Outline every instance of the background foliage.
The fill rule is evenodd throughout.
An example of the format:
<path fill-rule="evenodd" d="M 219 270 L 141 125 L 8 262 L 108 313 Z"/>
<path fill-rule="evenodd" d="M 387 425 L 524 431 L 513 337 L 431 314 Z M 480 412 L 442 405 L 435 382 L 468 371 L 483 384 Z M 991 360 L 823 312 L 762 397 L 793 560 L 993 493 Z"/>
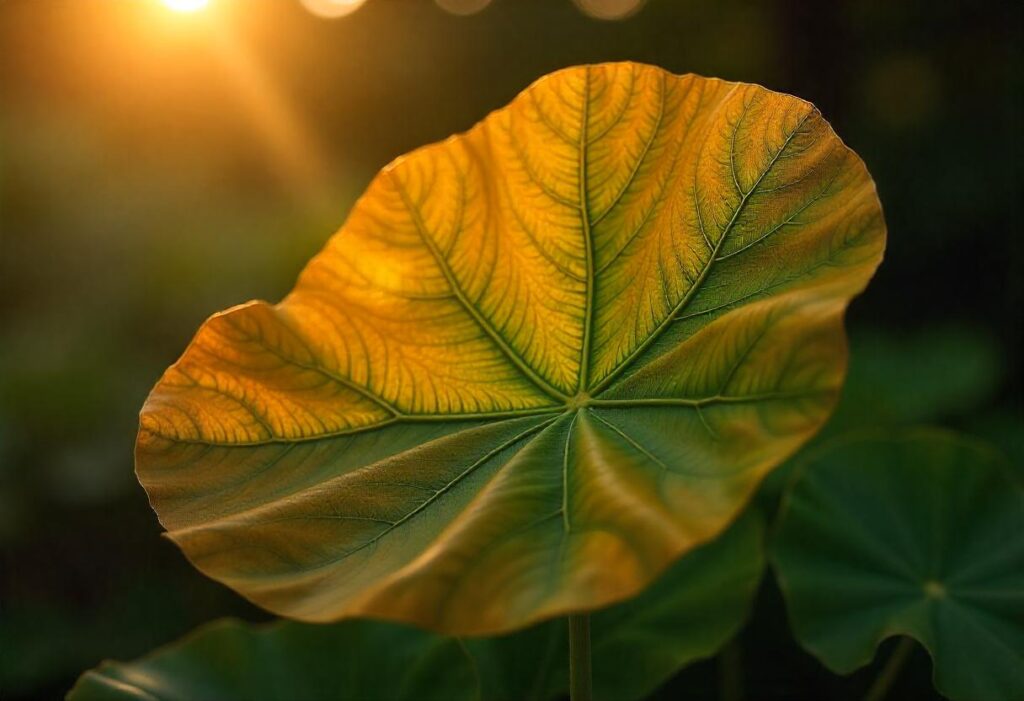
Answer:
<path fill-rule="evenodd" d="M 131 470 L 136 414 L 149 388 L 210 312 L 251 298 L 280 299 L 303 264 L 326 240 L 379 167 L 398 154 L 467 127 L 545 72 L 582 62 L 630 59 L 729 79 L 753 81 L 812 100 L 868 165 L 878 184 L 889 227 L 888 257 L 867 292 L 850 310 L 854 368 L 836 425 L 936 422 L 993 440 L 1020 463 L 1024 457 L 1020 310 L 1024 302 L 1024 247 L 1016 214 L 1022 182 L 1022 12 L 1018 4 L 991 0 L 967 3 L 650 0 L 636 15 L 617 23 L 584 17 L 568 0 L 496 0 L 480 14 L 456 18 L 425 0 L 371 0 L 357 13 L 334 22 L 316 18 L 292 0 L 218 1 L 206 16 L 173 16 L 147 0 L 0 0 L 0 693 L 6 699 L 54 698 L 67 690 L 79 672 L 106 657 L 132 658 L 218 615 L 263 620 L 266 616 L 196 573 L 164 539 Z M 834 677 L 791 641 L 779 597 L 768 577 L 742 639 L 747 685 L 765 699 L 856 698 L 873 674 L 870 668 L 847 680 Z M 666 699 L 687 688 L 693 698 L 714 698 L 717 682 L 714 661 L 690 667 L 661 691 Z M 931 699 L 928 659 L 918 650 L 893 697 Z"/>

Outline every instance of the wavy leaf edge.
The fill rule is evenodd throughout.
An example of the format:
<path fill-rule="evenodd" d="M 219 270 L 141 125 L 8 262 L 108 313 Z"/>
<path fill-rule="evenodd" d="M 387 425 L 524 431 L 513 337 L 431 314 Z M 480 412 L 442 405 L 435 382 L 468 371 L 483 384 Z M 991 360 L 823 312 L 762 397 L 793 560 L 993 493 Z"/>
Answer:
<path fill-rule="evenodd" d="M 354 615 L 370 615 L 453 634 L 491 634 L 517 629 L 548 617 L 597 608 L 634 596 L 682 555 L 721 532 L 746 505 L 763 474 L 793 454 L 824 422 L 833 409 L 846 367 L 845 333 L 841 323 L 849 299 L 861 292 L 880 260 L 884 248 L 884 225 L 874 186 L 862 163 L 827 125 L 810 103 L 745 83 L 727 83 L 717 79 L 703 79 L 697 76 L 674 76 L 660 69 L 638 64 L 602 64 L 597 66 L 571 68 L 541 78 L 528 88 L 511 105 L 493 112 L 470 131 L 419 149 L 389 163 L 354 207 L 346 223 L 323 251 L 306 267 L 294 291 L 275 307 L 256 301 L 214 315 L 203 325 L 203 329 L 224 326 L 223 334 L 237 333 L 246 343 L 255 338 L 272 355 L 274 352 L 257 332 L 254 336 L 251 328 L 239 328 L 235 322 L 255 320 L 257 331 L 265 330 L 260 324 L 271 324 L 263 316 L 277 320 L 278 342 L 294 345 L 288 352 L 299 359 L 317 356 L 307 338 L 294 328 L 298 316 L 289 305 L 300 296 L 300 288 L 318 273 L 317 265 L 331 255 L 335 260 L 339 254 L 336 249 L 344 243 L 346 231 L 357 226 L 351 223 L 358 213 L 372 204 L 386 181 L 400 182 L 396 172 L 415 166 L 418 161 L 439 150 L 468 139 L 497 117 L 506 113 L 519 101 L 538 100 L 537 93 L 555 80 L 584 72 L 587 100 L 589 101 L 591 70 L 628 70 L 634 75 L 658 76 L 663 85 L 670 80 L 730 87 L 717 109 L 724 110 L 727 100 L 737 91 L 751 91 L 757 98 L 777 99 L 804 110 L 766 166 L 754 176 L 737 167 L 735 147 L 740 127 L 736 126 L 732 135 L 733 150 L 729 158 L 733 180 L 740 196 L 713 245 L 705 230 L 705 205 L 701 202 L 696 171 L 692 193 L 699 230 L 711 250 L 702 269 L 690 280 L 690 288 L 678 297 L 653 331 L 595 379 L 591 374 L 595 358 L 590 354 L 595 335 L 595 288 L 598 280 L 592 276 L 597 265 L 590 222 L 607 220 L 633 183 L 657 139 L 662 117 L 650 135 L 627 185 L 618 188 L 613 203 L 594 218 L 590 215 L 586 176 L 580 176 L 581 203 L 579 205 L 586 248 L 585 261 L 588 278 L 585 292 L 584 336 L 581 344 L 577 392 L 572 395 L 520 357 L 520 349 L 493 329 L 495 322 L 480 309 L 468 312 L 483 334 L 540 392 L 506 396 L 497 411 L 479 410 L 452 414 L 425 414 L 407 410 L 396 399 L 380 395 L 358 381 L 317 365 L 318 363 L 293 362 L 298 373 L 320 373 L 338 385 L 336 392 L 346 392 L 356 398 L 350 401 L 376 406 L 362 409 L 364 414 L 372 414 L 370 422 L 309 436 L 282 436 L 270 421 L 259 421 L 258 411 L 244 404 L 243 399 L 232 397 L 256 419 L 254 431 L 263 431 L 268 437 L 249 441 L 217 441 L 205 438 L 195 417 L 185 417 L 196 426 L 198 440 L 182 439 L 180 435 L 168 436 L 166 418 L 171 404 L 157 391 L 170 386 L 169 376 L 176 371 L 184 375 L 183 362 L 193 355 L 204 352 L 202 330 L 153 391 L 141 416 L 136 455 L 137 472 L 160 519 L 171 537 L 198 569 L 238 590 L 243 596 L 279 614 L 310 621 L 339 620 Z M 631 580 L 629 577 L 591 587 L 573 587 L 576 591 L 567 593 L 564 585 L 547 602 L 504 616 L 491 614 L 491 620 L 474 623 L 463 617 L 455 621 L 431 616 L 411 604 L 406 609 L 390 606 L 385 600 L 397 591 L 389 591 L 393 587 L 401 588 L 437 559 L 437 542 L 466 531 L 466 515 L 478 507 L 484 495 L 493 494 L 513 463 L 521 471 L 529 469 L 519 465 L 526 462 L 524 455 L 544 437 L 563 432 L 561 463 L 563 463 L 561 513 L 541 514 L 546 520 L 560 516 L 567 535 L 570 531 L 570 454 L 580 450 L 572 441 L 599 440 L 614 444 L 621 455 L 624 450 L 633 453 L 632 459 L 662 465 L 664 471 L 670 471 L 663 456 L 632 434 L 634 427 L 623 426 L 622 412 L 657 411 L 669 407 L 691 410 L 712 441 L 720 441 L 708 417 L 721 406 L 786 402 L 801 407 L 794 412 L 810 411 L 803 402 L 810 402 L 816 414 L 807 427 L 794 431 L 797 437 L 782 446 L 775 446 L 775 453 L 753 467 L 746 468 L 752 474 L 732 501 L 715 516 L 713 524 L 686 524 L 690 532 L 684 534 L 680 526 L 644 523 L 644 529 L 661 533 L 660 551 L 648 558 L 651 562 L 636 564 L 627 559 L 626 567 L 634 567 Z M 357 438 L 364 432 L 375 433 L 389 427 L 458 423 L 462 426 L 358 468 L 338 474 L 327 481 L 344 489 L 356 477 L 364 477 L 369 472 L 390 461 L 396 463 L 411 452 L 439 449 L 444 453 L 447 445 L 467 440 L 467 436 L 503 427 L 523 428 L 471 462 L 470 467 L 461 471 L 439 488 L 423 488 L 419 483 L 409 487 L 426 489 L 424 493 L 433 492 L 427 499 L 401 517 L 386 523 L 378 519 L 385 531 L 367 540 L 354 551 L 341 554 L 343 559 L 370 546 L 375 550 L 379 541 L 436 502 L 459 490 L 463 481 L 467 481 L 492 461 L 511 452 L 501 465 L 493 470 L 478 493 L 463 504 L 455 516 L 420 553 L 354 594 L 344 606 L 325 607 L 321 612 L 309 607 L 285 605 L 265 595 L 248 581 L 261 577 L 244 574 L 242 576 L 226 575 L 216 552 L 197 555 L 192 545 L 218 528 L 239 524 L 238 518 L 257 515 L 266 516 L 282 511 L 297 502 L 297 494 L 321 498 L 326 482 L 310 482 L 303 490 L 294 491 L 253 508 L 218 515 L 218 519 L 189 521 L 194 514 L 170 513 L 167 496 L 183 490 L 181 483 L 167 487 L 158 483 L 162 475 L 152 468 L 153 455 L 190 444 L 207 451 L 221 447 L 261 449 L 278 443 L 286 445 L 285 451 L 297 444 Z M 783 276 L 783 282 L 736 298 L 719 307 L 697 310 L 690 317 L 681 314 L 702 291 L 704 282 L 718 261 L 742 259 L 742 253 L 760 245 L 769 234 L 763 234 L 723 254 L 730 235 L 759 188 L 796 138 L 803 135 L 802 128 L 812 118 L 839 154 L 836 159 L 847 159 L 854 178 L 865 188 L 855 199 L 866 196 L 867 208 L 872 211 L 859 236 L 869 236 L 867 262 L 857 261 L 859 269 L 838 280 L 827 278 L 828 273 L 820 273 L 824 279 L 801 288 L 798 286 L 780 294 L 773 294 L 775 288 L 791 283 Z M 724 376 L 723 390 L 741 373 L 748 355 L 758 351 L 757 344 L 766 336 L 771 340 L 772 332 L 794 317 L 803 323 L 826 325 L 829 336 L 827 345 L 833 363 L 826 371 L 825 387 L 812 387 L 810 391 L 732 394 L 722 391 L 697 396 L 628 397 L 629 392 L 651 386 L 653 381 L 643 370 L 673 361 L 678 348 L 654 348 L 669 331 L 703 314 L 715 317 L 676 344 L 698 345 L 711 328 L 723 336 L 750 320 L 764 322 L 754 341 L 738 355 L 734 367 L 719 373 Z M 425 205 L 417 202 L 409 187 L 397 186 L 398 198 L 411 214 L 412 228 L 417 230 L 433 257 L 437 259 L 443 277 L 449 284 L 453 296 L 469 311 L 475 306 L 464 301 L 468 298 L 456 273 L 438 258 L 436 241 L 431 245 L 432 236 L 422 234 L 429 216 L 424 214 Z M 585 173 L 590 124 L 585 120 L 589 102 L 580 128 L 580 166 Z M 800 202 L 797 213 L 789 215 L 770 230 L 773 233 L 790 224 L 797 215 L 807 210 L 823 195 L 809 197 L 807 202 Z M 689 153 L 699 168 L 710 135 L 697 144 L 697 154 Z M 803 180 L 814 184 L 813 168 L 793 183 L 783 183 L 773 189 L 784 190 Z M 621 553 L 624 544 L 606 540 L 604 549 Z M 439 294 L 437 291 L 418 291 L 423 300 L 432 300 Z M 840 175 L 850 175 L 842 170 L 821 191 L 826 194 Z M 625 247 L 616 252 L 610 263 L 601 263 L 606 269 L 620 257 Z M 831 258 L 811 269 L 819 276 L 818 268 L 831 266 Z M 679 144 L 675 160 L 683 159 L 685 144 Z M 686 477 L 706 481 L 709 476 L 696 473 Z M 596 577 L 591 570 L 582 582 L 589 583 Z M 203 379 L 194 380 L 194 387 L 204 390 Z M 365 374 L 368 379 L 372 370 L 372 363 L 366 362 Z M 397 597 L 411 597 L 407 586 Z M 796 331 L 797 340 L 819 342 L 817 338 L 801 339 Z M 741 186 L 744 179 L 752 182 L 748 189 Z M 317 568 L 304 570 L 299 580 Z M 266 588 L 273 589 L 273 577 L 264 577 L 271 582 Z M 225 492 L 232 488 L 230 483 L 221 490 Z M 284 337 L 292 333 L 298 341 Z M 743 106 L 745 116 L 750 105 Z M 525 524 L 528 530 L 537 524 Z M 832 151 L 822 161 L 829 161 Z M 728 479 L 729 473 L 718 474 Z M 690 135 L 685 131 L 681 139 Z"/>

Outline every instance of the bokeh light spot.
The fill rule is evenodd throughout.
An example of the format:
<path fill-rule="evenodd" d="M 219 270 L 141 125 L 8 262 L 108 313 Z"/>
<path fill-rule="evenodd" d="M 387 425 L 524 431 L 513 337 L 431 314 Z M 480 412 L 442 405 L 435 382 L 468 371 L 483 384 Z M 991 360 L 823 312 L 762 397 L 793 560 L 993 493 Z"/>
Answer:
<path fill-rule="evenodd" d="M 338 18 L 351 14 L 360 8 L 367 0 L 302 0 L 302 3 L 309 11 L 318 16 L 326 18 Z"/>
<path fill-rule="evenodd" d="M 604 20 L 619 20 L 624 19 L 636 13 L 645 4 L 645 0 L 574 0 L 574 2 L 581 11 L 594 18 Z"/>
<path fill-rule="evenodd" d="M 911 54 L 886 57 L 865 71 L 862 106 L 880 125 L 896 131 L 919 128 L 940 113 L 942 97 L 942 88 L 940 74 L 933 62 L 923 55 Z"/>
<path fill-rule="evenodd" d="M 437 5 L 446 11 L 452 14 L 466 16 L 474 14 L 482 10 L 490 4 L 491 0 L 436 0 Z"/>

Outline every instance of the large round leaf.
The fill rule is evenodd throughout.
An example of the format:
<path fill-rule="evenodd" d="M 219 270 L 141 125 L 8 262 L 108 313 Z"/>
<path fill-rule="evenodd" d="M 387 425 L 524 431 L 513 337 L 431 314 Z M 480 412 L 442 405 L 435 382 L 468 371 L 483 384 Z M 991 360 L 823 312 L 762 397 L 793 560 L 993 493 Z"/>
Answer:
<path fill-rule="evenodd" d="M 885 230 L 873 184 L 864 166 L 807 102 L 748 85 L 671 74 L 634 63 L 571 68 L 546 77 L 470 131 L 396 160 L 374 180 L 339 232 L 305 270 L 292 293 L 280 304 L 251 303 L 212 317 L 153 391 L 142 411 L 137 470 L 168 533 L 198 568 L 276 613 L 315 622 L 359 614 L 390 618 L 459 634 L 496 633 L 564 612 L 596 608 L 636 593 L 676 558 L 719 532 L 741 508 L 763 475 L 816 431 L 834 405 L 846 362 L 841 316 L 850 298 L 864 287 L 881 258 Z"/>
<path fill-rule="evenodd" d="M 361 701 L 372 699 L 381 701 L 478 700 L 478 682 L 473 661 L 460 642 L 398 625 L 352 620 L 332 626 L 316 626 L 284 621 L 258 627 L 234 620 L 221 620 L 203 627 L 187 637 L 132 663 L 107 662 L 82 676 L 67 697 L 68 701 Z"/>
<path fill-rule="evenodd" d="M 879 436 L 834 442 L 807 462 L 798 483 L 786 498 L 772 555 L 796 635 L 803 645 L 832 669 L 843 674 L 870 662 L 880 641 L 892 635 L 909 635 L 922 643 L 933 657 L 936 688 L 951 698 L 964 701 L 1007 701 L 1024 699 L 1024 538 L 1024 491 L 1001 458 L 984 447 L 938 431 L 917 431 L 889 437 Z"/>

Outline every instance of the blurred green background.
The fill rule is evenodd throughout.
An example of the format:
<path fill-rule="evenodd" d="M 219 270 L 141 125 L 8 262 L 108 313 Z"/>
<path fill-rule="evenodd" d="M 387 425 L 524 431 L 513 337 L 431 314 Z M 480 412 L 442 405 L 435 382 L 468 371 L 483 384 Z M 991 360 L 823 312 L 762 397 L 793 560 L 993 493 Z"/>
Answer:
<path fill-rule="evenodd" d="M 1024 463 L 1024 410 L 1021 355 L 1024 326 L 1024 232 L 1021 227 L 1024 101 L 1021 3 L 788 0 L 369 0 L 350 16 L 325 20 L 296 0 L 213 0 L 205 11 L 178 15 L 156 0 L 0 0 L 0 698 L 59 698 L 82 670 L 107 657 L 130 658 L 225 613 L 258 620 L 266 616 L 193 570 L 161 533 L 131 469 L 136 417 L 148 390 L 209 313 L 254 298 L 277 300 L 287 292 L 302 266 L 325 242 L 378 168 L 407 150 L 467 128 L 544 73 L 577 63 L 630 59 L 687 72 L 758 83 L 812 100 L 867 163 L 877 182 L 890 230 L 887 258 L 870 288 L 850 309 L 853 366 L 846 396 L 830 430 L 864 424 L 940 423 L 986 437 Z M 844 699 L 862 693 L 872 669 L 845 680 L 833 677 L 791 641 L 777 592 L 767 583 L 742 641 L 750 699 Z M 715 663 L 689 668 L 664 691 L 664 697 L 715 698 Z M 892 697 L 930 699 L 928 658 L 920 650 Z M 615 21 L 596 17 L 621 5 L 634 11 Z"/>

